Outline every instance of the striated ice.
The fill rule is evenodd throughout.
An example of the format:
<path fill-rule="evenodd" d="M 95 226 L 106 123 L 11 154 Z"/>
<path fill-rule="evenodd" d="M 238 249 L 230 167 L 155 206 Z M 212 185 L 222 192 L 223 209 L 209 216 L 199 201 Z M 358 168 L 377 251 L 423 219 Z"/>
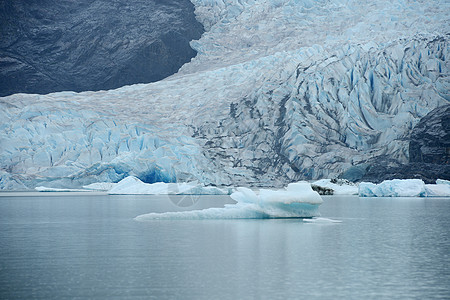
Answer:
<path fill-rule="evenodd" d="M 226 204 L 224 208 L 212 208 L 200 210 L 177 212 L 155 213 L 151 213 L 138 216 L 135 219 L 139 221 L 145 221 L 159 219 L 227 219 L 280 218 L 303 218 L 320 216 L 318 209 L 323 200 L 317 192 L 313 191 L 310 184 L 306 182 L 291 183 L 284 190 L 273 190 L 261 189 L 259 193 L 247 188 L 241 187 L 231 194 L 231 198 L 238 202 L 235 204 Z"/>

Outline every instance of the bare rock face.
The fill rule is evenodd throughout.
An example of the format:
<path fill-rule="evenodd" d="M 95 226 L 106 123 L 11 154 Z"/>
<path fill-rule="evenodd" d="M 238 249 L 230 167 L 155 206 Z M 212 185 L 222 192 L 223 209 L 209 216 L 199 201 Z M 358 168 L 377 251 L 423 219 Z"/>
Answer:
<path fill-rule="evenodd" d="M 197 53 L 188 45 L 191 40 L 200 38 L 204 30 L 202 25 L 195 20 L 193 4 L 188 0 L 85 0 L 73 1 L 69 0 L 17 1 L 0 0 L 0 97 L 20 92 L 44 94 L 64 90 L 77 91 L 113 89 L 129 84 L 154 82 L 173 74 Z"/>
<path fill-rule="evenodd" d="M 379 158 L 372 160 L 367 168 L 366 172 L 362 177 L 362 181 L 380 182 L 384 180 L 395 179 L 406 179 L 415 178 L 424 180 L 427 183 L 435 183 L 436 179 L 450 179 L 450 105 L 447 104 L 436 108 L 422 118 L 419 122 L 413 129 L 411 133 L 409 145 L 409 164 L 403 164 L 387 158 Z"/>
<path fill-rule="evenodd" d="M 409 146 L 410 162 L 415 163 L 450 164 L 450 105 L 446 105 L 437 108 L 432 111 L 422 119 L 415 127 L 412 132 Z"/>

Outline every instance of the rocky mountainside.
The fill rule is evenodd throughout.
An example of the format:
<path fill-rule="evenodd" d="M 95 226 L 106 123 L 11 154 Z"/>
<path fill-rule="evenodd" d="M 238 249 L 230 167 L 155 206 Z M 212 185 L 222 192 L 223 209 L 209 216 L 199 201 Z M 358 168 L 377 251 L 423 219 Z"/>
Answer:
<path fill-rule="evenodd" d="M 436 179 L 450 179 L 450 105 L 443 105 L 433 110 L 421 119 L 419 123 L 414 127 L 410 135 L 409 146 L 409 162 L 403 163 L 388 157 L 376 157 L 369 162 L 361 165 L 353 171 L 359 170 L 359 175 L 348 172 L 342 176 L 347 176 L 354 180 L 360 180 L 369 181 L 377 183 L 394 178 L 401 179 L 407 179 L 414 178 L 421 179 L 427 183 L 435 183 Z"/>
<path fill-rule="evenodd" d="M 432 111 L 423 118 L 420 121 L 415 127 L 412 132 L 409 145 L 409 159 L 410 163 L 427 163 L 445 165 L 450 165 L 450 104 L 437 108 Z"/>
<path fill-rule="evenodd" d="M 117 88 L 125 85 L 154 82 L 173 74 L 184 64 L 190 61 L 197 53 L 188 45 L 191 40 L 200 38 L 204 27 L 195 19 L 193 4 L 188 0 L 126 0 L 81 0 L 77 1 L 65 0 L 48 0 L 38 1 L 16 0 L 0 0 L 0 97 L 20 92 L 44 94 L 57 91 L 93 91 Z"/>

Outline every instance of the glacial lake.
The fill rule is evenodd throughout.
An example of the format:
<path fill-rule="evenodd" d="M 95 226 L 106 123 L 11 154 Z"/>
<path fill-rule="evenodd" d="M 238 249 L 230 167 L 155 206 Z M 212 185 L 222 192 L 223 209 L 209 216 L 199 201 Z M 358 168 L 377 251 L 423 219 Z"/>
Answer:
<path fill-rule="evenodd" d="M 227 196 L 201 196 L 193 206 L 187 208 L 175 205 L 178 196 L 116 196 L 68 193 L 0 193 L 0 299 L 450 299 L 450 198 L 359 198 L 355 196 L 325 196 L 320 209 L 322 217 L 342 222 L 312 223 L 297 219 L 196 220 L 154 220 L 146 222 L 136 222 L 133 217 L 146 213 L 217 207 L 234 202 Z"/>

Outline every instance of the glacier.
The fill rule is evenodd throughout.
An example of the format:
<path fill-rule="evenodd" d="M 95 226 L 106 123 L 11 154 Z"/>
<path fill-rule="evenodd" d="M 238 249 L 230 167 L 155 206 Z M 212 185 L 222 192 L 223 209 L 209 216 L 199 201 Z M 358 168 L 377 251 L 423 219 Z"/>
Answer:
<path fill-rule="evenodd" d="M 408 137 L 416 124 L 434 108 L 449 104 L 449 2 L 384 1 L 380 0 L 368 2 L 337 0 L 302 1 L 286 0 L 257 1 L 249 0 L 192 0 L 197 18 L 207 30 L 200 39 L 190 43 L 198 55 L 182 67 L 177 74 L 155 83 L 126 86 L 115 90 L 92 92 L 61 92 L 44 95 L 18 94 L 0 98 L 0 188 L 20 190 L 44 186 L 51 188 L 79 188 L 96 182 L 115 183 L 129 176 L 135 176 L 144 183 L 197 181 L 204 185 L 237 186 L 281 186 L 294 181 L 333 178 L 380 157 L 386 157 L 399 162 L 408 162 Z"/>
<path fill-rule="evenodd" d="M 231 198 L 237 202 L 236 204 L 227 204 L 222 208 L 211 208 L 200 210 L 157 213 L 150 213 L 137 216 L 134 220 L 141 221 L 159 220 L 170 219 L 257 219 L 280 218 L 309 218 L 321 216 L 318 209 L 323 200 L 317 192 L 313 191 L 310 184 L 306 182 L 296 182 L 288 185 L 285 189 L 279 190 L 275 190 L 261 189 L 256 192 L 248 188 L 242 187 L 237 188 L 236 191 L 231 194 Z"/>

